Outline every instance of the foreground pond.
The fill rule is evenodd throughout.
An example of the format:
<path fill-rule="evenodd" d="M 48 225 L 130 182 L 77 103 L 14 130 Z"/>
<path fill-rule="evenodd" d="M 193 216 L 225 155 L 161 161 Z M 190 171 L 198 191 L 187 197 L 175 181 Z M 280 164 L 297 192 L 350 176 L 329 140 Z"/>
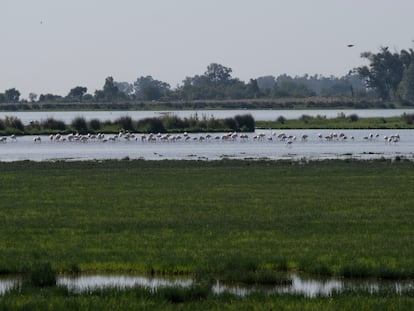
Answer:
<path fill-rule="evenodd" d="M 238 296 L 244 296 L 256 292 L 263 292 L 267 294 L 285 293 L 296 294 L 302 294 L 308 297 L 323 296 L 328 296 L 345 291 L 365 291 L 370 293 L 383 292 L 402 294 L 414 290 L 414 283 L 412 280 L 396 281 L 390 281 L 371 279 L 366 280 L 331 278 L 315 278 L 303 277 L 296 274 L 290 274 L 289 276 L 292 280 L 292 284 L 279 286 L 241 285 L 233 285 L 217 282 L 212 286 L 212 292 L 217 294 L 228 292 Z M 123 289 L 135 287 L 142 287 L 149 288 L 153 290 L 164 287 L 189 287 L 195 283 L 191 278 L 167 278 L 125 275 L 81 275 L 79 276 L 62 276 L 58 277 L 57 285 L 66 286 L 71 292 L 81 293 L 85 291 L 109 288 L 114 288 Z M 19 278 L 0 278 L 0 294 L 3 294 L 14 286 L 18 284 Z"/>
<path fill-rule="evenodd" d="M 242 138 L 240 133 L 233 139 L 222 139 L 229 133 L 211 133 L 208 139 L 206 133 L 191 133 L 185 138 L 182 133 L 173 134 L 168 137 L 164 134 L 156 135 L 153 141 L 149 141 L 148 134 L 144 141 L 141 134 L 136 134 L 128 138 L 111 135 L 105 135 L 104 139 L 82 137 L 77 140 L 70 140 L 68 136 L 62 136 L 59 140 L 51 139 L 47 136 L 40 136 L 38 141 L 34 141 L 35 136 L 22 136 L 14 140 L 10 137 L 0 144 L 0 161 L 9 161 L 31 160 L 35 161 L 56 160 L 93 160 L 116 159 L 134 159 L 157 160 L 164 159 L 181 160 L 186 159 L 217 160 L 225 158 L 240 159 L 268 159 L 275 160 L 284 159 L 295 160 L 342 159 L 346 158 L 365 159 L 371 159 L 404 157 L 410 159 L 414 159 L 414 130 L 340 130 L 336 131 L 332 130 L 288 130 L 284 131 L 259 130 L 254 133 L 248 133 L 246 138 Z M 400 137 L 390 142 L 390 137 Z M 302 139 L 302 135 L 307 135 L 307 139 Z M 284 134 L 283 140 L 278 136 Z"/>

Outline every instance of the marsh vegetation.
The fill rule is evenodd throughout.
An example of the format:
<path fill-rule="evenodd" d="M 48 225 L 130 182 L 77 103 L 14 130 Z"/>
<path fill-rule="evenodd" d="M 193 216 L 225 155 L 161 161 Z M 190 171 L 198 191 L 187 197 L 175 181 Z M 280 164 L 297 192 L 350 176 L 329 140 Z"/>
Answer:
<path fill-rule="evenodd" d="M 360 117 L 355 113 L 347 115 L 343 112 L 334 118 L 328 118 L 324 115 L 311 116 L 305 113 L 295 119 L 288 119 L 281 115 L 273 120 L 257 120 L 249 113 L 235 115 L 234 117 L 218 118 L 204 114 L 200 116 L 196 112 L 188 117 L 180 117 L 171 113 L 164 113 L 160 116 L 133 120 L 125 111 L 125 115 L 113 120 L 103 120 L 96 118 L 88 120 L 82 116 L 74 117 L 69 123 L 50 116 L 41 120 L 34 120 L 27 124 L 15 116 L 6 116 L 0 119 L 0 135 L 30 135 L 78 133 L 82 134 L 93 133 L 116 133 L 123 131 L 146 133 L 209 132 L 253 132 L 257 128 L 267 129 L 271 128 L 276 129 L 410 129 L 414 128 L 414 113 L 404 113 L 400 116 L 394 117 Z"/>

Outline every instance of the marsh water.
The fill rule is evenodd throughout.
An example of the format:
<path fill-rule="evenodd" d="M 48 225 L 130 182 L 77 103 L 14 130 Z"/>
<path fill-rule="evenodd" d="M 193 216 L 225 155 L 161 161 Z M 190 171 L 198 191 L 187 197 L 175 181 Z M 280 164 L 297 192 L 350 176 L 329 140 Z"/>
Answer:
<path fill-rule="evenodd" d="M 0 144 L 0 160 L 5 162 L 25 160 L 42 161 L 49 160 L 94 160 L 117 159 L 135 159 L 158 160 L 166 159 L 181 160 L 217 160 L 226 158 L 231 159 L 269 159 L 273 160 L 288 159 L 292 160 L 339 159 L 349 158 L 356 159 L 376 159 L 383 158 L 390 159 L 401 158 L 414 159 L 414 130 L 277 130 L 258 130 L 254 133 L 248 133 L 246 138 L 241 138 L 240 133 L 233 139 L 222 139 L 229 133 L 210 133 L 210 138 L 206 138 L 208 133 L 191 133 L 184 139 L 183 133 L 172 134 L 165 139 L 157 137 L 151 142 L 142 139 L 142 134 L 134 134 L 128 138 L 109 135 L 102 139 L 84 137 L 85 140 L 69 141 L 68 137 L 62 136 L 59 141 L 52 139 L 48 136 L 40 136 L 40 141 L 34 142 L 34 136 L 22 136 L 13 141 L 9 136 L 6 141 Z M 398 140 L 389 141 L 390 137 L 399 137 Z M 302 135 L 307 135 L 307 139 L 302 139 Z M 284 135 L 282 140 L 278 135 Z"/>
<path fill-rule="evenodd" d="M 324 296 L 328 296 L 345 291 L 364 291 L 370 293 L 383 292 L 403 294 L 414 289 L 414 280 L 390 281 L 374 279 L 352 279 L 330 278 L 312 278 L 295 274 L 290 274 L 289 276 L 293 283 L 289 285 L 281 285 L 269 286 L 232 284 L 219 282 L 215 282 L 212 286 L 212 292 L 218 294 L 226 292 L 239 296 L 245 296 L 255 292 L 261 292 L 267 294 L 287 293 L 294 294 L 302 294 L 307 297 Z M 148 288 L 155 291 L 160 288 L 167 287 L 189 287 L 196 283 L 191 278 L 179 277 L 172 278 L 162 277 L 151 277 L 136 275 L 97 275 L 59 276 L 57 282 L 58 285 L 67 287 L 70 292 L 80 293 L 91 290 L 110 288 L 124 289 L 136 287 L 141 287 Z M 0 294 L 3 294 L 20 283 L 20 278 L 0 278 Z"/>
<path fill-rule="evenodd" d="M 141 135 L 136 134 L 134 139 L 115 139 L 105 144 L 110 136 L 102 140 L 86 139 L 79 143 L 69 143 L 64 136 L 60 141 L 51 141 L 48 136 L 40 136 L 36 144 L 33 136 L 23 136 L 13 140 L 6 138 L 0 145 L 0 161 L 8 161 L 31 160 L 35 161 L 52 160 L 93 160 L 116 159 L 145 159 L 149 160 L 170 159 L 190 159 L 213 160 L 226 158 L 243 159 L 328 159 L 345 158 L 368 159 L 379 158 L 414 157 L 414 130 L 302 130 L 289 130 L 283 131 L 259 130 L 254 133 L 249 133 L 246 139 L 204 139 L 208 133 L 191 134 L 187 139 L 167 140 L 158 139 L 150 143 L 141 139 Z M 207 110 L 145 111 L 104 111 L 22 112 L 0 112 L 0 118 L 11 116 L 18 117 L 25 124 L 35 121 L 40 121 L 50 117 L 63 121 L 68 124 L 76 117 L 83 117 L 87 120 L 95 119 L 113 121 L 122 116 L 128 116 L 135 120 L 151 117 L 157 117 L 167 114 L 176 115 L 182 118 L 196 115 L 201 118 L 213 117 L 219 119 L 249 113 L 257 120 L 275 120 L 280 116 L 290 119 L 296 119 L 303 115 L 316 116 L 336 117 L 340 114 L 350 115 L 355 114 L 361 117 L 383 117 L 400 116 L 404 113 L 413 113 L 414 109 L 370 109 L 364 110 L 342 109 L 318 110 Z M 340 139 L 324 139 L 334 132 L 344 134 Z M 401 138 L 390 143 L 385 139 L 397 135 Z M 210 133 L 212 138 L 221 137 L 227 133 Z M 277 135 L 283 133 L 292 139 L 278 139 Z M 182 133 L 175 133 L 172 137 L 182 137 Z M 308 136 L 307 140 L 300 139 L 304 135 Z M 254 139 L 260 135 L 262 139 Z M 318 138 L 319 133 L 323 139 Z"/>

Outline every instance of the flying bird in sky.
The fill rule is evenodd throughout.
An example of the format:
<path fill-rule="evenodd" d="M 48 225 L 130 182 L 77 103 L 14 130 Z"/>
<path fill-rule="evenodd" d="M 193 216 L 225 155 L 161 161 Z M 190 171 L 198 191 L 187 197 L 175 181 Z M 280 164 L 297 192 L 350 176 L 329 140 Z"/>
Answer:
<path fill-rule="evenodd" d="M 347 47 L 354 47 L 354 44 L 348 44 Z"/>

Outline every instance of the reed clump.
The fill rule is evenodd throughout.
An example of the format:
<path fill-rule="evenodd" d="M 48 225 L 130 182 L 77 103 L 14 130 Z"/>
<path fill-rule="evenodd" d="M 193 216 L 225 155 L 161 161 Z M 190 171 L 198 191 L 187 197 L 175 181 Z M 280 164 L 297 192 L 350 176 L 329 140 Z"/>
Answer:
<path fill-rule="evenodd" d="M 57 275 L 56 271 L 52 267 L 52 265 L 48 262 L 39 262 L 33 264 L 29 270 L 24 280 L 24 285 L 27 285 L 35 287 L 51 287 L 56 286 L 57 280 Z"/>

